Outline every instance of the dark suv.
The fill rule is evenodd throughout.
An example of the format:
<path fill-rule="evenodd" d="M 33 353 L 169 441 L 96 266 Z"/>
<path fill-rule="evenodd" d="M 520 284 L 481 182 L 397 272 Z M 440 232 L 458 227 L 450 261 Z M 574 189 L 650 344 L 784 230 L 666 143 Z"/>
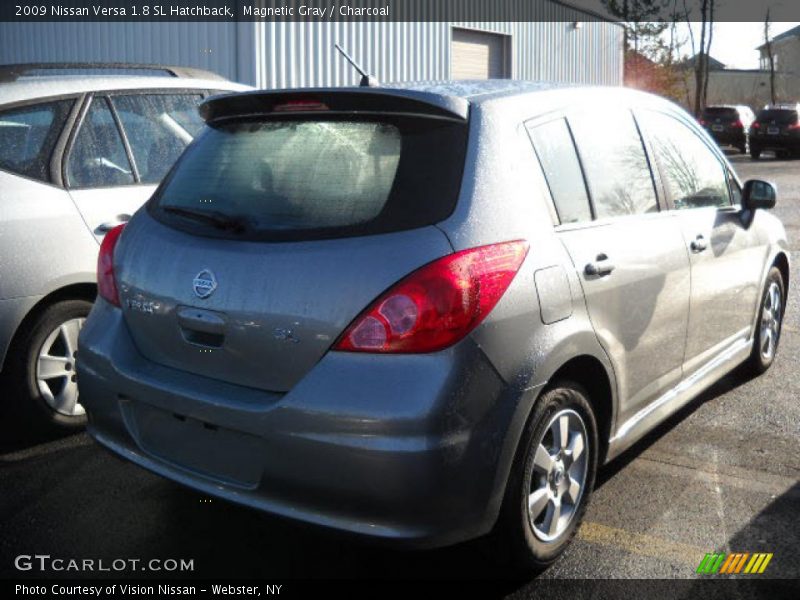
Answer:
<path fill-rule="evenodd" d="M 721 146 L 732 146 L 736 148 L 742 153 L 746 153 L 748 145 L 748 131 L 755 118 L 751 109 L 746 106 L 708 106 L 704 110 L 699 121 L 713 139 Z"/>
<path fill-rule="evenodd" d="M 800 123 L 798 119 L 800 104 L 781 105 L 764 109 L 759 112 L 750 129 L 750 154 L 753 159 L 759 159 L 763 150 L 773 150 L 778 158 L 785 158 L 800 153 Z"/>

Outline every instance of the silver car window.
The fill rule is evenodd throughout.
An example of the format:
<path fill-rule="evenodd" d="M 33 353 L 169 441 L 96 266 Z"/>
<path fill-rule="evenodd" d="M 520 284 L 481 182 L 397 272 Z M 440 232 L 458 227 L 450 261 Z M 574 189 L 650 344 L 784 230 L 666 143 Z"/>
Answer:
<path fill-rule="evenodd" d="M 175 161 L 204 125 L 197 108 L 203 96 L 186 94 L 177 95 L 155 94 L 139 94 L 112 97 L 112 101 L 124 129 L 142 183 L 158 183 L 166 174 Z"/>
<path fill-rule="evenodd" d="M 67 115 L 73 103 L 72 99 L 28 106 L 0 112 L 0 169 L 42 181 L 50 181 L 49 164 L 54 145 L 62 129 Z"/>
<path fill-rule="evenodd" d="M 105 98 L 95 98 L 86 114 L 67 162 L 67 179 L 70 187 L 109 187 L 134 183 L 133 171 L 126 152 L 120 132 Z"/>

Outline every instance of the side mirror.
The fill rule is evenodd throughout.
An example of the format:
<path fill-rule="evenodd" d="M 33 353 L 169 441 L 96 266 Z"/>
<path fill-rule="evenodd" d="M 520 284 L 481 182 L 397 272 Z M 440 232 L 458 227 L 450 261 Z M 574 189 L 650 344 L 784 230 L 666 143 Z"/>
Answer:
<path fill-rule="evenodd" d="M 750 210 L 763 209 L 770 209 L 774 207 L 776 203 L 777 192 L 775 186 L 771 183 L 760 180 L 753 179 L 745 182 L 743 187 L 742 196 L 742 206 L 746 209 Z"/>

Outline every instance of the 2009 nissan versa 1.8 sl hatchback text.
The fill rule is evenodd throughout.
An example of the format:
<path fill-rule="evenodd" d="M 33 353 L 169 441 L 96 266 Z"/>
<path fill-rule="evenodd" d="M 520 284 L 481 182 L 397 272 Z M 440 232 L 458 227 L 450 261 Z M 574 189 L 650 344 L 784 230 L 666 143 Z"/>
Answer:
<path fill-rule="evenodd" d="M 200 108 L 207 124 L 141 212 L 104 239 L 98 266 L 100 297 L 81 333 L 77 369 L 91 434 L 103 445 L 143 467 L 204 492 L 291 518 L 422 547 L 450 544 L 494 531 L 524 567 L 542 567 L 555 559 L 575 533 L 599 468 L 710 384 L 742 363 L 754 373 L 764 372 L 775 359 L 790 273 L 784 227 L 764 209 L 775 205 L 775 188 L 763 181 L 741 184 L 713 142 L 685 112 L 656 97 L 621 89 L 586 89 L 507 81 L 248 93 L 210 99 Z"/>

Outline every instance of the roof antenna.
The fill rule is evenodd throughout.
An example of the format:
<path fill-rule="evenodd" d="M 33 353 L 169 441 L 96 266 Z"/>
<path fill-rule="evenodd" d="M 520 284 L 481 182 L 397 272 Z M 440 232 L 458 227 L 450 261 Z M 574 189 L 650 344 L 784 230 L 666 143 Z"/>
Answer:
<path fill-rule="evenodd" d="M 380 82 L 375 78 L 366 73 L 362 67 L 354 61 L 351 57 L 338 43 L 335 43 L 335 47 L 361 76 L 359 87 L 380 87 Z"/>

